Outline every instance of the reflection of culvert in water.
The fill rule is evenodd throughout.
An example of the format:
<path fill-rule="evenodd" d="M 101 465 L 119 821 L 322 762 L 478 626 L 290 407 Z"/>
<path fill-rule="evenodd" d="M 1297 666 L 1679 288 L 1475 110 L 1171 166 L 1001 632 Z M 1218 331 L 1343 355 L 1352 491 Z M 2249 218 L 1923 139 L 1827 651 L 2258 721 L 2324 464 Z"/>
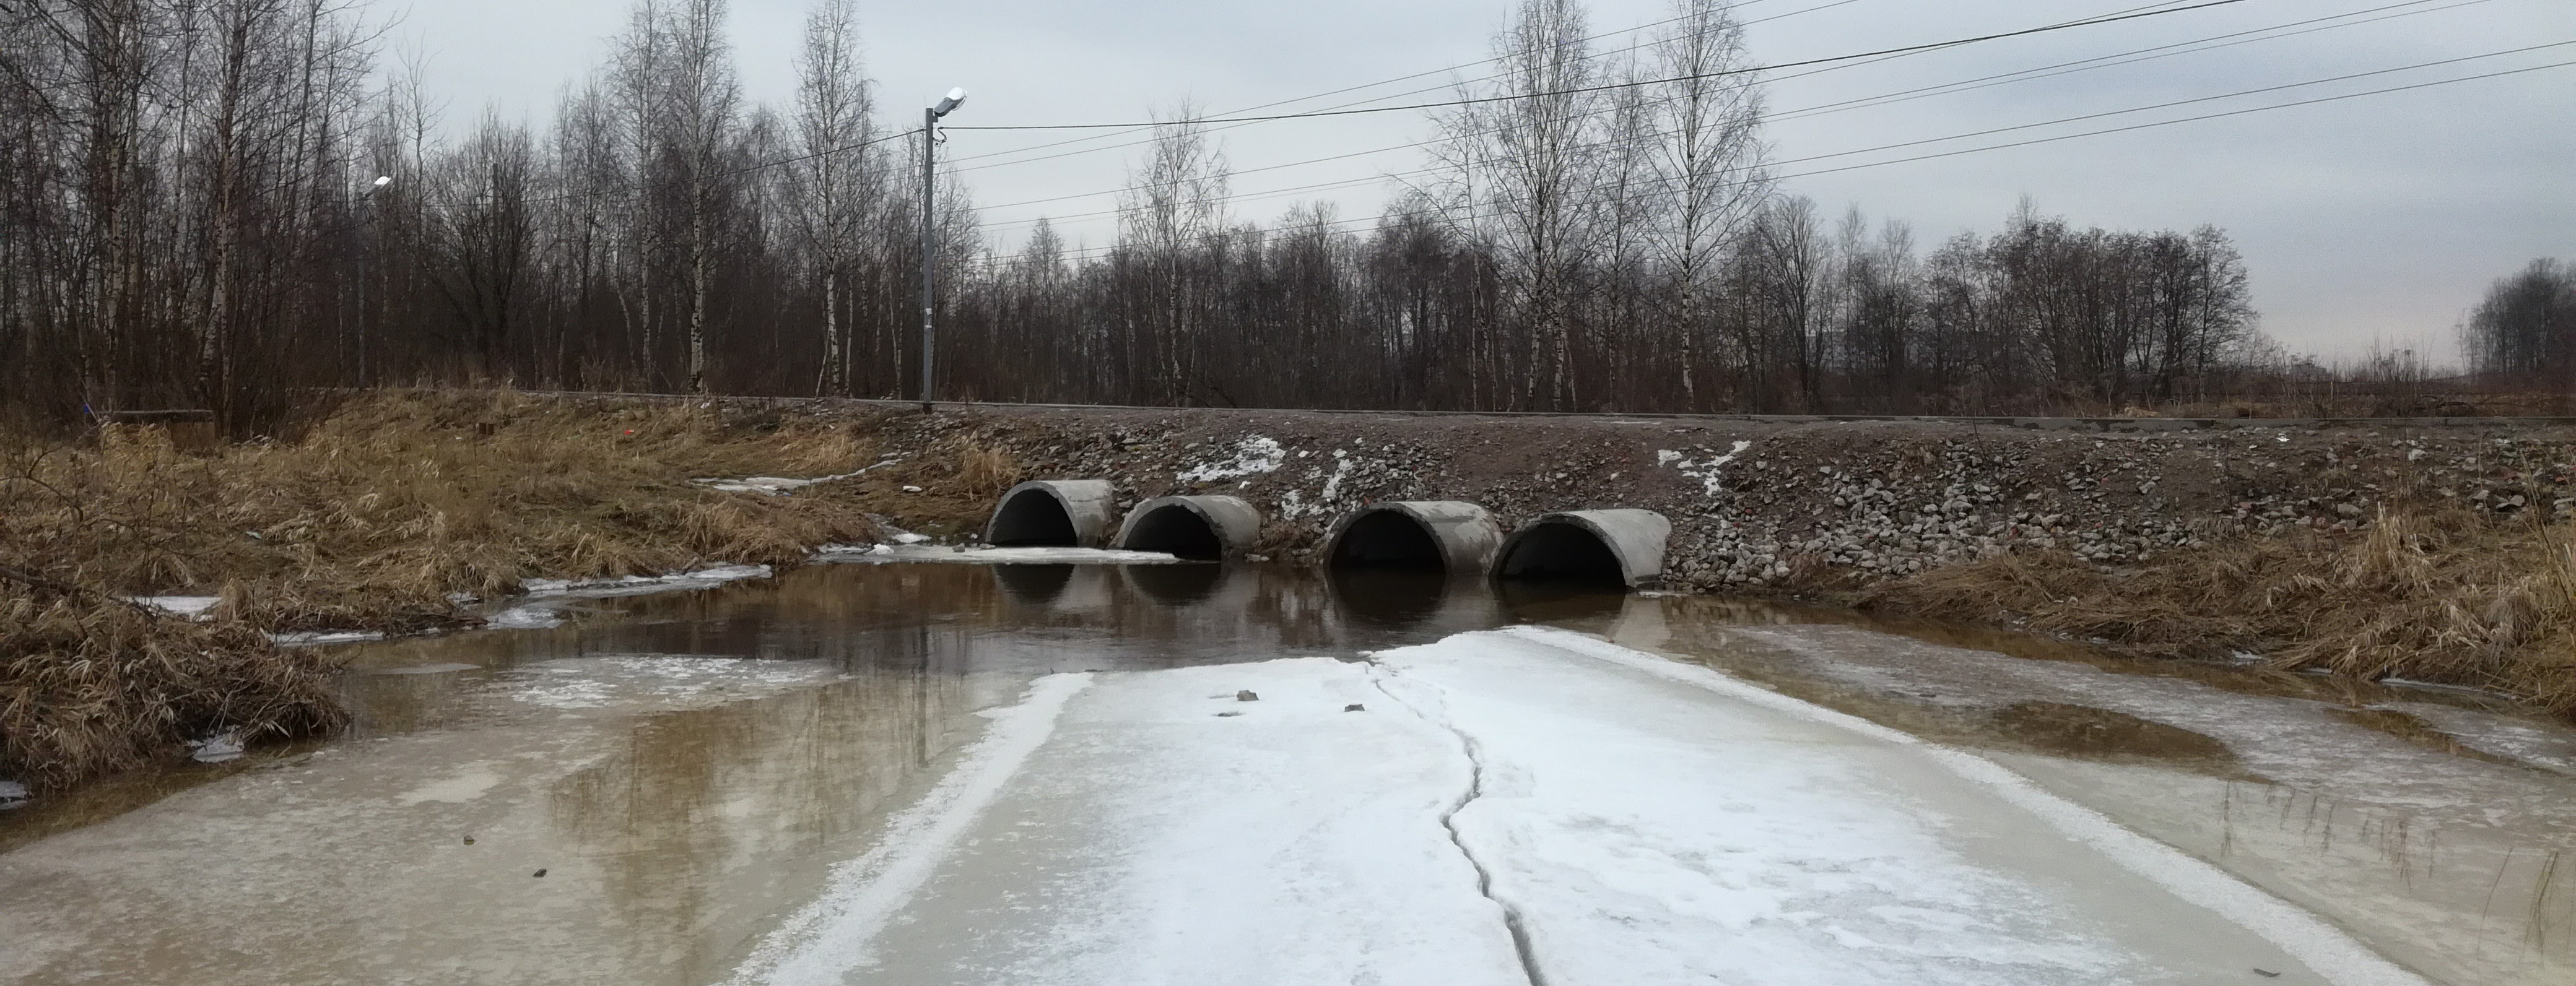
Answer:
<path fill-rule="evenodd" d="M 1044 605 L 1052 603 L 1061 596 L 1072 580 L 1076 566 L 1068 564 L 1003 564 L 991 566 L 996 580 L 1007 597 L 1017 602 L 1030 605 Z"/>
<path fill-rule="evenodd" d="M 1394 629 L 1408 629 L 1428 621 L 1438 613 L 1453 584 L 1452 578 L 1436 568 L 1429 570 L 1398 568 L 1363 567 L 1331 570 L 1327 575 L 1340 609 L 1359 622 Z"/>
<path fill-rule="evenodd" d="M 1227 569 L 1218 565 L 1182 564 L 1122 566 L 1130 582 L 1140 594 L 1157 602 L 1177 606 L 1200 602 L 1211 598 L 1224 578 Z"/>
<path fill-rule="evenodd" d="M 2122 760 L 2185 763 L 2235 772 L 2239 758 L 2225 743 L 2208 735 L 2143 718 L 2089 706 L 2036 701 L 2019 703 L 1994 711 L 1987 723 L 2006 739 L 2051 754 L 2091 760 Z"/>
<path fill-rule="evenodd" d="M 1615 617 L 1623 612 L 1631 596 L 1621 584 L 1529 580 L 1505 580 L 1495 584 L 1494 589 L 1505 610 L 1515 620 L 1556 623 Z"/>

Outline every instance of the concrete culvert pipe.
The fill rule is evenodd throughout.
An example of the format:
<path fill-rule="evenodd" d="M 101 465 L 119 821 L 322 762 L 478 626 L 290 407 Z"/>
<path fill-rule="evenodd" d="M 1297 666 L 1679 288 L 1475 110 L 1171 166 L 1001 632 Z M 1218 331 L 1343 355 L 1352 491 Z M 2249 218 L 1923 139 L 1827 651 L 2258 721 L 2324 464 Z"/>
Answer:
<path fill-rule="evenodd" d="M 1261 529 L 1261 514 L 1248 503 L 1232 496 L 1176 496 L 1151 499 L 1137 506 L 1126 517 L 1115 544 L 1118 549 L 1167 553 L 1187 560 L 1214 561 L 1239 555 L 1251 549 Z"/>
<path fill-rule="evenodd" d="M 1503 542 L 1492 569 L 1494 579 L 1587 583 L 1631 589 L 1648 584 L 1661 577 L 1671 525 L 1665 517 L 1652 511 L 1632 509 L 1546 513 L 1519 529 Z"/>
<path fill-rule="evenodd" d="M 1407 501 L 1375 504 L 1343 518 L 1329 535 L 1328 550 L 1329 565 L 1339 568 L 1389 568 L 1469 574 L 1486 571 L 1503 539 L 1500 526 L 1484 508 L 1472 503 L 1449 501 Z"/>
<path fill-rule="evenodd" d="M 985 532 L 985 543 L 997 546 L 1027 546 L 1100 548 L 1106 543 L 1115 509 L 1115 495 L 1111 483 L 1105 480 L 1049 480 L 1022 483 L 1008 491 L 998 503 Z"/>

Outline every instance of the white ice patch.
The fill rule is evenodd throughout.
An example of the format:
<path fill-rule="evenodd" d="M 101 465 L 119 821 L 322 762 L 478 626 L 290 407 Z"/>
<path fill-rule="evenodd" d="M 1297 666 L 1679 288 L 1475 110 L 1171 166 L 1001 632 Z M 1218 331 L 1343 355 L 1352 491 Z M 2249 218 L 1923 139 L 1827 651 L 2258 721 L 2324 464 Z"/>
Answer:
<path fill-rule="evenodd" d="M 2427 986 L 2426 981 L 2386 960 L 2322 919 L 2232 877 L 2220 869 L 2131 830 L 2091 810 L 2049 793 L 2029 780 L 1983 757 L 1930 744 L 1906 733 L 1746 683 L 1707 668 L 1668 660 L 1584 635 L 1557 629 L 1520 627 L 1496 632 L 1551 646 L 1900 747 L 1911 747 L 1947 770 L 2168 893 L 2243 928 L 2341 986 Z M 1946 933 L 1933 941 L 1946 950 L 1967 944 Z M 1863 977 L 1867 981 L 1926 981 L 1922 979 Z M 2053 981 L 2084 979 L 2071 975 Z"/>
<path fill-rule="evenodd" d="M 205 619 L 210 611 L 222 601 L 219 596 L 141 596 L 128 597 L 128 601 L 159 610 L 169 614 L 194 619 Z"/>
<path fill-rule="evenodd" d="M 395 800 L 406 805 L 418 805 L 426 803 L 464 803 L 477 799 L 502 782 L 503 776 L 486 762 L 469 765 L 449 777 L 413 789 L 396 796 Z"/>
<path fill-rule="evenodd" d="M 273 633 L 269 635 L 272 642 L 285 646 L 316 646 L 386 640 L 388 635 L 380 631 L 351 631 L 308 631 Z"/>
<path fill-rule="evenodd" d="M 221 763 L 240 758 L 245 752 L 244 742 L 238 731 L 226 731 L 202 739 L 189 741 L 187 745 L 192 749 L 191 759 L 205 763 Z"/>
<path fill-rule="evenodd" d="M 1751 441 L 1737 440 L 1729 453 L 1710 457 L 1704 460 L 1692 460 L 1683 453 L 1672 450 L 1660 450 L 1657 455 L 1658 466 L 1674 466 L 1686 477 L 1698 480 L 1702 483 L 1706 495 L 1714 496 L 1724 491 L 1720 470 L 1736 459 L 1751 447 Z"/>
<path fill-rule="evenodd" d="M 912 562 L 975 564 L 1175 564 L 1183 560 L 1166 553 L 1060 547 L 957 547 L 924 545 L 880 546 L 862 551 L 818 555 L 819 560 L 860 564 Z"/>
<path fill-rule="evenodd" d="M 851 479 L 902 460 L 897 459 L 880 462 L 848 473 L 812 478 L 752 477 L 739 479 L 701 478 L 691 481 L 717 491 L 755 493 L 765 495 L 783 495 L 818 484 Z"/>
<path fill-rule="evenodd" d="M 1209 483 L 1269 473 L 1281 467 L 1286 462 L 1286 451 L 1280 443 L 1270 437 L 1255 435 L 1239 440 L 1232 458 L 1207 462 L 1179 473 L 1176 478 L 1181 484 Z"/>
<path fill-rule="evenodd" d="M 834 868 L 823 897 L 801 909 L 763 942 L 729 982 L 836 986 L 846 981 L 843 972 L 873 965 L 874 939 L 930 878 L 942 860 L 996 798 L 1025 760 L 1052 736 L 1065 703 L 1092 682 L 1090 674 L 1062 674 L 1037 679 L 1019 705 L 989 713 L 992 723 L 983 737 L 969 746 L 942 780 L 918 802 L 890 819 L 874 850 Z"/>
<path fill-rule="evenodd" d="M 622 578 L 565 580 L 553 579 L 527 579 L 522 582 L 523 591 L 530 597 L 570 594 L 598 597 L 711 587 L 735 581 L 770 578 L 774 572 L 768 565 L 735 565 L 657 576 L 627 576 Z"/>
<path fill-rule="evenodd" d="M 549 661 L 506 672 L 496 686 L 512 699 L 531 705 L 566 710 L 600 708 L 629 703 L 657 705 L 690 704 L 712 698 L 737 698 L 753 692 L 771 692 L 825 682 L 838 677 L 839 671 L 822 663 L 695 655 L 607 655 Z"/>
<path fill-rule="evenodd" d="M 18 807 L 30 799 L 32 793 L 26 786 L 16 781 L 0 780 L 0 810 Z"/>

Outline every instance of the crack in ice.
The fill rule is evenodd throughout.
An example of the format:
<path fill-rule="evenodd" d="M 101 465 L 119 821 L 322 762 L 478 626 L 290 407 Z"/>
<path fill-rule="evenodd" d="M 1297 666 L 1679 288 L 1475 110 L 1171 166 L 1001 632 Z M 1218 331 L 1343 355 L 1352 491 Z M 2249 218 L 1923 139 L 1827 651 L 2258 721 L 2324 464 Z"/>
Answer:
<path fill-rule="evenodd" d="M 1473 737 L 1450 722 L 1446 715 L 1432 715 L 1386 686 L 1386 678 L 1396 673 L 1370 656 L 1365 659 L 1371 685 L 1413 716 L 1450 734 L 1458 742 L 1461 754 L 1469 763 L 1469 780 L 1466 790 L 1443 810 L 1438 820 L 1452 844 L 1477 875 L 1477 892 L 1500 910 L 1518 962 L 1529 986 L 1547 986 L 1547 979 L 1536 960 L 1534 948 L 1519 908 L 1493 894 L 1493 873 L 1467 844 L 1455 822 L 1456 815 L 1483 796 L 1485 768 L 1481 749 Z"/>

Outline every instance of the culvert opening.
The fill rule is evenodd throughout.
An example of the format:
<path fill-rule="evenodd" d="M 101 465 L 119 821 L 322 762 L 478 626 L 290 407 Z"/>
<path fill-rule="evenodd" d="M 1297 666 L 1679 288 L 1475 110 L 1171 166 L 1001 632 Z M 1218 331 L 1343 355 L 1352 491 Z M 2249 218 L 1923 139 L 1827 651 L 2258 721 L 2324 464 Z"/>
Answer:
<path fill-rule="evenodd" d="M 1122 547 L 1126 550 L 1167 553 L 1186 560 L 1217 561 L 1223 558 L 1224 543 L 1209 521 L 1187 507 L 1175 504 L 1160 507 L 1138 519 Z"/>
<path fill-rule="evenodd" d="M 1336 546 L 1331 562 L 1335 567 L 1391 569 L 1440 572 L 1446 570 L 1446 561 L 1438 541 L 1426 526 L 1409 516 L 1392 510 L 1382 510 L 1361 516 L 1347 528 Z"/>
<path fill-rule="evenodd" d="M 1042 489 L 1030 489 L 1008 498 L 996 513 L 990 530 L 989 543 L 999 546 L 1079 547 L 1079 536 L 1072 518 L 1057 497 Z"/>
<path fill-rule="evenodd" d="M 1615 552 L 1600 536 L 1580 525 L 1562 522 L 1546 522 L 1528 529 L 1510 543 L 1496 571 L 1502 579 L 1565 583 L 1625 590 L 1628 586 L 1625 570 Z"/>

